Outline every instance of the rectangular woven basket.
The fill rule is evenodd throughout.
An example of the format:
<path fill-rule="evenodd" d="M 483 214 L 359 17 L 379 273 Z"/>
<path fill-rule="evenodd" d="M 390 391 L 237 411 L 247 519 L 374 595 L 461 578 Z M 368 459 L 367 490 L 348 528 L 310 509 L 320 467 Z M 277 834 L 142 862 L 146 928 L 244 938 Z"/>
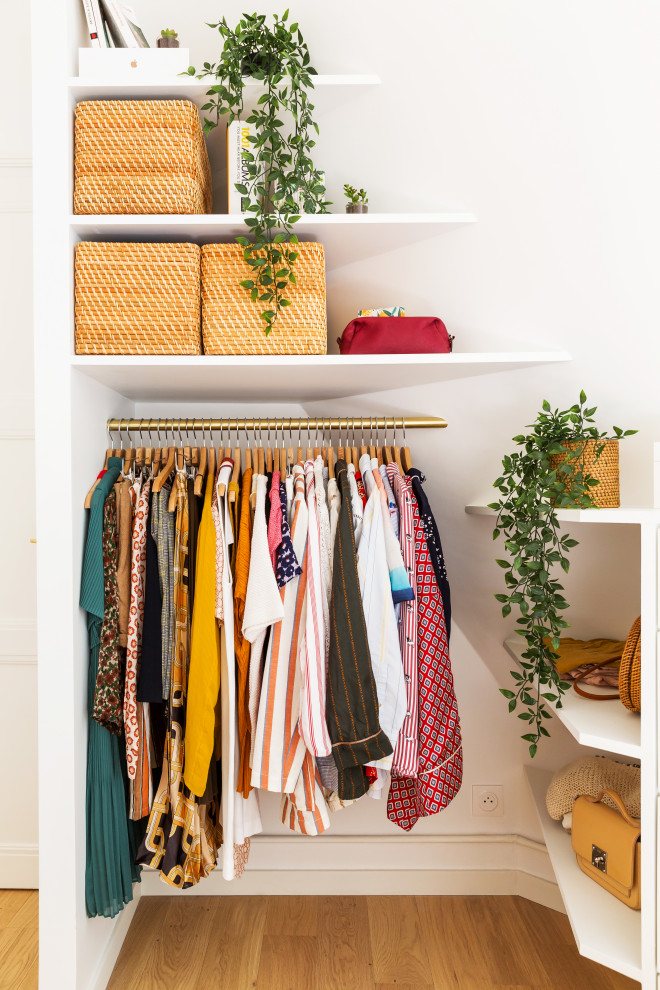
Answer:
<path fill-rule="evenodd" d="M 200 249 L 197 245 L 184 243 L 141 243 L 81 242 L 76 245 L 75 262 L 75 348 L 77 354 L 128 354 L 201 355 Z"/>
<path fill-rule="evenodd" d="M 78 103 L 75 111 L 74 214 L 183 214 L 210 213 L 212 209 L 212 186 L 208 156 L 196 106 L 191 101 L 87 101 Z"/>
<path fill-rule="evenodd" d="M 238 283 L 252 277 L 252 270 L 243 258 L 243 248 L 236 244 L 215 244 L 202 246 L 202 328 L 205 353 L 242 355 L 261 354 L 325 354 L 327 349 L 326 293 L 324 247 L 315 243 L 300 243 L 294 267 L 297 282 L 286 289 L 286 296 L 291 304 L 277 318 L 269 335 L 264 334 L 265 323 L 260 316 L 266 304 L 252 301 L 249 292 Z"/>
<path fill-rule="evenodd" d="M 590 489 L 589 493 L 595 505 L 601 508 L 618 508 L 620 504 L 619 473 L 619 442 L 616 438 L 600 441 L 586 438 L 586 441 L 562 444 L 571 451 L 581 451 L 577 463 L 577 469 L 585 475 L 588 474 L 600 483 Z M 549 456 L 549 463 L 552 470 L 556 470 L 565 459 L 566 455 L 559 454 Z M 599 457 L 596 451 L 602 448 Z"/>

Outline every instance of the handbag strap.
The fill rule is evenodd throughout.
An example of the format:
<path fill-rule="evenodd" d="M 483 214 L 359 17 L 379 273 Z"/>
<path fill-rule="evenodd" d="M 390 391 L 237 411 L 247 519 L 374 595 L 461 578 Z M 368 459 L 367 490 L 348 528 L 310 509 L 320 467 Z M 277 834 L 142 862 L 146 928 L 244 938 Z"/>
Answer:
<path fill-rule="evenodd" d="M 595 670 L 607 665 L 621 658 L 611 657 L 607 659 L 590 665 L 588 670 L 581 671 L 575 678 L 573 682 L 574 691 L 580 696 L 592 700 L 602 701 L 609 700 L 620 700 L 620 692 L 607 694 L 598 694 L 590 692 L 579 686 L 579 681 Z"/>
<path fill-rule="evenodd" d="M 592 803 L 599 803 L 604 796 L 608 796 L 614 803 L 624 819 L 628 824 L 636 828 L 640 827 L 640 821 L 629 815 L 621 798 L 617 792 L 606 788 L 600 791 L 598 795 L 594 797 L 584 795 L 585 799 Z"/>

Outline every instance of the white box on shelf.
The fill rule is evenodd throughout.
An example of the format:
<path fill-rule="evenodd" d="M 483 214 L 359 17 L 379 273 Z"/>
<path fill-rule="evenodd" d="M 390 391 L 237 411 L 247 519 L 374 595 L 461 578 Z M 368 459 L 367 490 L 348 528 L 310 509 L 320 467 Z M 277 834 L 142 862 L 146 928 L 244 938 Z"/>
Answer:
<path fill-rule="evenodd" d="M 173 78 L 186 71 L 190 65 L 188 48 L 88 48 L 79 48 L 79 76 L 85 78 L 101 78 L 105 80 L 120 81 L 130 78 L 142 80 L 147 79 L 167 80 Z"/>

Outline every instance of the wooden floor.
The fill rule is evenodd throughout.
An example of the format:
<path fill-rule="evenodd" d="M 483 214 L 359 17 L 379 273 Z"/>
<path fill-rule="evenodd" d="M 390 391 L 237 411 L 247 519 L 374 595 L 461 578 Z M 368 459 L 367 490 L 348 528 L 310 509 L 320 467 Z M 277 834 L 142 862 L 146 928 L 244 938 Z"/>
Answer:
<path fill-rule="evenodd" d="M 0 890 L 0 989 L 5 990 L 36 990 L 38 983 L 38 892 L 30 890 L 6 890 Z"/>
<path fill-rule="evenodd" d="M 640 985 L 579 956 L 566 916 L 520 898 L 504 896 L 492 897 L 219 897 L 142 897 L 107 990 L 189 990 L 207 986 L 219 990 L 482 990 L 632 990 Z"/>

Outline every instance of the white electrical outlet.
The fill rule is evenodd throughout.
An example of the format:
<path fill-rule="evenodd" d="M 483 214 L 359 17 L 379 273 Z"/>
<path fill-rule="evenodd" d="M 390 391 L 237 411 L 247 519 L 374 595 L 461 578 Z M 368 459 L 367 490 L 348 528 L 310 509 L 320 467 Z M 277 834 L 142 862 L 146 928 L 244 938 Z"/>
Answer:
<path fill-rule="evenodd" d="M 504 812 L 503 803 L 503 785 L 484 785 L 472 784 L 472 815 L 478 817 L 498 817 L 502 816 Z"/>

